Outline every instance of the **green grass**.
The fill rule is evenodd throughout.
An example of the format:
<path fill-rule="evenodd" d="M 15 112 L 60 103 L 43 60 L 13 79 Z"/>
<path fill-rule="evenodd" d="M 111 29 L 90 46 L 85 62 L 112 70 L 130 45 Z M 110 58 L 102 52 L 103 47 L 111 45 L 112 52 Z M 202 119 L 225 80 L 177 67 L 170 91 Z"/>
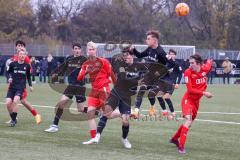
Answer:
<path fill-rule="evenodd" d="M 88 126 L 87 121 L 77 122 L 60 121 L 60 129 L 58 133 L 52 134 L 45 133 L 44 131 L 52 122 L 54 115 L 54 109 L 48 108 L 41 108 L 37 107 L 38 112 L 43 116 L 43 122 L 40 126 L 36 126 L 33 117 L 25 108 L 21 107 L 19 114 L 19 122 L 15 128 L 10 128 L 4 122 L 9 119 L 5 105 L 1 104 L 0 113 L 0 160 L 12 159 L 17 160 L 41 159 L 39 160 L 86 159 L 123 160 L 132 159 L 159 159 L 164 160 L 189 159 L 199 160 L 197 159 L 222 160 L 228 159 L 235 160 L 239 160 L 239 154 L 240 143 L 239 139 L 240 125 L 195 121 L 189 133 L 186 146 L 187 154 L 183 156 L 179 155 L 175 146 L 168 143 L 168 140 L 177 129 L 181 122 L 171 121 L 146 121 L 142 120 L 136 121 L 131 120 L 129 139 L 133 146 L 131 150 L 124 149 L 120 141 L 121 135 L 121 123 L 119 119 L 109 121 L 103 133 L 100 144 L 97 145 L 85 146 L 80 143 L 89 139 Z M 240 87 L 236 85 L 223 86 L 212 85 L 207 89 L 215 94 L 213 99 L 203 99 L 200 107 L 200 111 L 205 112 L 229 112 L 240 113 L 239 100 Z M 33 93 L 29 93 L 28 99 L 32 104 L 54 106 L 59 99 L 61 95 L 53 91 L 45 84 L 37 84 Z M 199 114 L 197 118 L 207 120 L 230 121 L 240 123 L 240 115 Z M 173 100 L 176 110 L 180 110 L 180 100 L 186 87 L 182 86 L 173 94 Z M 0 92 L 1 102 L 4 102 L 6 93 L 7 86 L 0 83 Z M 148 101 L 144 99 L 143 109 L 147 109 L 149 105 Z"/>

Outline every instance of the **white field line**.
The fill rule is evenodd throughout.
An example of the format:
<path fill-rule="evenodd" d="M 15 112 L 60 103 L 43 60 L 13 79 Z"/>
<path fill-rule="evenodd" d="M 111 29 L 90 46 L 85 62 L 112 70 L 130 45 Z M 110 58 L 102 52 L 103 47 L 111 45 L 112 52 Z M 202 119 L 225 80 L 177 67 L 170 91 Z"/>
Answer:
<path fill-rule="evenodd" d="M 197 113 L 204 114 L 214 114 L 229 115 L 240 115 L 240 113 L 235 113 L 231 112 L 233 113 L 225 112 L 199 112 Z M 49 108 L 53 109 L 56 108 L 52 106 L 40 105 L 33 105 L 31 106 L 42 108 Z M 5 105 L 7 103 L 1 102 L 0 103 L 1 104 Z M 148 110 L 142 110 L 140 111 L 147 112 L 148 112 Z M 174 112 L 181 113 L 181 111 L 180 111 L 176 111 Z M 78 109 L 70 108 L 72 110 L 76 110 Z M 22 104 L 18 104 L 21 105 L 22 107 Z"/>
<path fill-rule="evenodd" d="M 199 112 L 197 113 L 204 114 L 216 114 L 229 115 L 240 115 L 240 113 L 235 113 L 221 112 Z M 142 110 L 140 111 L 147 112 L 148 112 L 148 110 Z M 180 111 L 176 111 L 174 112 L 181 113 L 181 111 Z"/>
<path fill-rule="evenodd" d="M 52 106 L 38 105 L 34 105 L 32 104 L 33 107 L 44 108 L 54 109 L 56 108 Z M 6 103 L 2 102 L 0 102 L 0 104 L 6 105 Z M 71 108 L 69 109 L 72 110 L 77 111 L 77 109 Z M 22 104 L 18 104 L 18 105 L 23 106 Z"/>
<path fill-rule="evenodd" d="M 196 121 L 205 122 L 216 123 L 223 124 L 227 124 L 240 125 L 240 123 L 239 122 L 223 121 L 209 120 L 199 119 L 195 119 Z M 232 115 L 239 115 L 240 113 L 235 113 L 219 112 L 197 112 L 199 113 L 206 114 L 204 113 L 209 114 L 209 113 L 212 114 L 217 114 Z M 36 105 L 32 105 L 32 106 L 40 108 L 48 108 L 53 109 L 56 108 L 52 106 Z M 7 103 L 1 102 L 0 103 L 0 104 L 4 104 L 4 105 Z M 76 112 L 76 109 L 70 108 L 71 110 L 75 110 Z M 149 110 L 141 110 L 145 112 Z M 179 112 L 181 111 L 176 111 Z M 20 105 L 22 105 L 21 103 Z"/>

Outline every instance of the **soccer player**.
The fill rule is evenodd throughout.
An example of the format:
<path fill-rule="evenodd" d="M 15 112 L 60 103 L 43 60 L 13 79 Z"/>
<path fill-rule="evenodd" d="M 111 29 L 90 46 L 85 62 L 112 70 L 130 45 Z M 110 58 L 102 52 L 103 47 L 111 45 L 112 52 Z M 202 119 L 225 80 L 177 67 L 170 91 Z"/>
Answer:
<path fill-rule="evenodd" d="M 31 68 L 29 64 L 25 63 L 26 52 L 25 48 L 22 48 L 18 50 L 18 61 L 13 61 L 15 62 L 10 63 L 8 72 L 9 76 L 9 86 L 6 98 L 6 103 L 11 119 L 10 126 L 13 127 L 17 124 L 17 120 L 16 120 L 18 109 L 19 108 L 17 104 L 19 100 L 21 100 L 22 99 L 24 95 L 24 91 L 26 88 L 26 80 L 28 80 L 28 82 L 30 89 L 31 93 L 33 91 L 33 87 L 32 86 L 30 68 Z"/>
<path fill-rule="evenodd" d="M 40 124 L 42 120 L 41 115 L 37 113 L 37 111 L 31 104 L 31 103 L 26 100 L 27 96 L 27 91 L 28 90 L 24 89 L 23 95 L 21 99 L 21 102 L 26 109 L 28 109 L 35 118 L 36 124 Z M 14 61 L 18 61 L 19 56 L 18 53 L 20 49 L 21 51 L 22 47 L 24 50 L 26 45 L 25 42 L 19 40 L 19 41 L 16 42 L 16 46 L 17 54 L 16 54 L 11 58 L 13 62 Z M 30 59 L 26 54 L 24 61 L 26 63 L 30 65 Z M 8 122 L 7 123 L 11 122 L 11 120 Z M 27 55 L 27 52 L 26 53 Z"/>
<path fill-rule="evenodd" d="M 156 77 L 166 74 L 167 69 L 159 64 L 151 65 L 147 63 L 143 64 L 144 63 L 133 63 L 134 56 L 130 54 L 128 48 L 124 48 L 121 55 L 117 55 L 113 57 L 113 66 L 114 70 L 117 75 L 117 81 L 114 87 L 111 91 L 110 95 L 105 104 L 103 108 L 103 116 L 100 118 L 97 129 L 97 135 L 91 142 L 96 144 L 100 142 L 100 137 L 106 125 L 107 120 L 111 118 L 113 112 L 118 108 L 121 114 L 122 122 L 122 142 L 125 148 L 129 149 L 133 146 L 130 143 L 127 138 L 129 131 L 129 119 L 131 111 L 131 97 L 137 93 L 137 87 L 141 81 L 147 81 L 151 78 L 154 78 L 153 71 L 157 75 Z M 148 68 L 152 66 L 152 69 Z M 155 69 L 158 68 L 158 71 Z"/>
<path fill-rule="evenodd" d="M 199 107 L 200 101 L 203 95 L 204 97 L 210 98 L 213 96 L 212 93 L 206 91 L 207 85 L 207 75 L 210 70 L 211 70 L 212 62 L 211 60 L 207 60 L 206 64 L 202 64 L 203 62 L 202 58 L 198 54 L 190 56 L 189 63 L 190 61 L 190 67 L 184 72 L 184 76 L 186 84 L 187 90 L 184 95 L 182 99 L 181 106 L 182 104 L 182 114 L 185 119 L 185 121 L 183 125 L 181 125 L 173 137 L 171 138 L 170 143 L 172 143 L 176 145 L 180 154 L 184 154 L 186 153 L 185 148 L 185 144 L 188 132 L 195 118 L 196 118 Z"/>
<path fill-rule="evenodd" d="M 74 95 L 75 97 L 78 111 L 81 112 L 86 112 L 86 107 L 85 100 L 86 102 L 85 91 L 85 81 L 84 79 L 80 81 L 77 80 L 77 77 L 82 65 L 87 59 L 86 57 L 82 56 L 81 45 L 78 43 L 74 43 L 72 46 L 72 51 L 73 55 L 69 56 L 63 64 L 53 72 L 52 76 L 52 80 L 55 80 L 58 76 L 62 76 L 63 77 L 67 75 L 68 75 L 68 85 L 59 101 L 56 106 L 56 111 L 54 119 L 52 125 L 47 129 L 44 131 L 51 133 L 57 132 L 59 129 L 58 124 L 59 126 L 59 120 L 60 120 L 63 113 L 64 109 L 71 98 L 72 99 Z M 53 89 L 58 90 L 58 87 Z M 60 92 L 61 88 L 59 88 Z"/>
<path fill-rule="evenodd" d="M 111 64 L 106 59 L 97 57 L 96 52 L 97 54 L 97 47 L 95 43 L 91 41 L 87 43 L 87 47 L 88 61 L 84 62 L 82 67 L 77 78 L 80 82 L 87 74 L 90 76 L 90 80 L 92 87 L 92 88 L 88 96 L 88 109 L 87 113 L 91 139 L 96 136 L 96 130 L 97 128 L 95 118 L 95 111 L 100 109 L 104 105 L 105 101 L 109 95 L 110 92 L 109 85 L 111 82 L 109 78 L 111 77 L 112 81 L 114 82 L 116 81 L 115 76 L 112 70 Z M 91 144 L 91 140 L 90 141 L 84 142 L 82 143 L 85 144 Z"/>
<path fill-rule="evenodd" d="M 131 96 L 135 95 L 136 93 L 139 80 L 142 79 L 144 73 L 148 72 L 148 69 L 145 64 L 139 63 L 133 63 L 133 55 L 129 54 L 129 50 L 123 49 L 122 54 L 121 56 L 117 55 L 118 56 L 113 57 L 113 63 L 118 66 L 117 71 L 115 69 L 117 76 L 117 81 L 114 87 L 111 91 L 110 95 L 107 100 L 104 107 L 103 108 L 103 116 L 100 118 L 97 129 L 97 134 L 95 138 L 91 140 L 91 144 L 95 144 L 99 143 L 102 132 L 106 125 L 107 121 L 111 116 L 112 112 L 118 107 L 121 114 L 122 122 L 122 142 L 125 148 L 130 149 L 132 146 L 130 142 L 129 142 L 127 138 L 129 131 L 129 119 L 131 111 Z"/>
<path fill-rule="evenodd" d="M 163 49 L 159 44 L 160 35 L 161 34 L 157 31 L 152 30 L 147 32 L 147 36 L 146 43 L 148 46 L 148 48 L 142 52 L 141 53 L 137 51 L 133 46 L 131 49 L 131 54 L 133 54 L 138 58 L 143 58 L 145 57 L 146 62 L 149 62 L 158 63 L 166 66 L 167 62 L 172 66 L 176 64 L 170 59 L 172 57 L 168 57 L 166 53 Z M 151 88 L 147 88 L 147 86 L 143 84 L 140 88 L 140 89 L 137 96 L 135 105 L 136 105 L 133 115 L 134 117 L 138 117 L 139 113 L 139 111 L 142 101 L 143 96 L 146 90 L 150 89 Z M 149 111 L 150 114 L 155 114 L 155 110 L 152 106 Z M 150 103 L 152 103 L 151 101 Z"/>
<path fill-rule="evenodd" d="M 169 119 L 173 119 L 176 115 L 176 113 L 174 110 L 174 108 L 171 99 L 170 99 L 174 91 L 174 88 L 178 90 L 179 86 L 182 76 L 182 68 L 177 64 L 176 59 L 176 51 L 172 49 L 170 49 L 168 54 L 175 63 L 175 65 L 171 68 L 168 63 L 167 66 L 169 70 L 169 74 L 162 79 L 166 82 L 163 82 L 159 87 L 159 91 L 165 92 L 163 96 L 161 97 L 157 97 L 157 98 L 162 109 L 162 112 L 163 116 L 168 116 Z M 150 94 L 149 95 L 153 97 L 149 97 L 151 104 L 152 107 L 154 107 L 155 101 L 155 97 Z M 168 105 L 171 113 L 172 114 L 168 114 L 168 113 L 167 109 L 166 111 L 165 100 Z M 166 90 L 167 89 L 163 87 L 169 85 L 173 86 L 171 87 L 170 87 Z"/>

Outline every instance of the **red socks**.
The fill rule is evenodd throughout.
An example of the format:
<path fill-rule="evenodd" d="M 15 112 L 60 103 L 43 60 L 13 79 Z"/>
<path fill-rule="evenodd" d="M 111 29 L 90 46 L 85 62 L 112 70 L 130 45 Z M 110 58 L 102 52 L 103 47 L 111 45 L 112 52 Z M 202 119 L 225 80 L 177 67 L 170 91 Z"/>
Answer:
<path fill-rule="evenodd" d="M 184 148 L 185 142 L 186 142 L 187 134 L 189 129 L 187 127 L 183 126 L 182 127 L 180 137 L 180 141 L 179 148 Z"/>
<path fill-rule="evenodd" d="M 183 126 L 182 124 L 178 129 L 174 136 L 171 138 L 174 140 L 178 140 L 180 136 Z"/>
<path fill-rule="evenodd" d="M 95 138 L 96 134 L 96 130 L 90 130 L 90 134 L 91 138 Z"/>
<path fill-rule="evenodd" d="M 37 115 L 37 112 L 34 108 L 31 112 L 34 117 Z"/>

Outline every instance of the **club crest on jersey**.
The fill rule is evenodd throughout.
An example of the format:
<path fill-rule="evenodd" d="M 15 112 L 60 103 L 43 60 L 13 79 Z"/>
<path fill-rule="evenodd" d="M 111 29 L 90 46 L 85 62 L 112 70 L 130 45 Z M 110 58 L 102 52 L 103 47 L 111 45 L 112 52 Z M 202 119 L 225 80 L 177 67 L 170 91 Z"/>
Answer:
<path fill-rule="evenodd" d="M 196 74 L 192 74 L 191 76 L 192 78 L 196 78 L 198 76 Z"/>
<path fill-rule="evenodd" d="M 97 62 L 96 61 L 96 65 L 95 63 L 96 67 L 100 67 L 101 65 L 101 63 Z"/>
<path fill-rule="evenodd" d="M 206 72 L 204 72 L 203 71 L 202 76 L 206 76 Z"/>

